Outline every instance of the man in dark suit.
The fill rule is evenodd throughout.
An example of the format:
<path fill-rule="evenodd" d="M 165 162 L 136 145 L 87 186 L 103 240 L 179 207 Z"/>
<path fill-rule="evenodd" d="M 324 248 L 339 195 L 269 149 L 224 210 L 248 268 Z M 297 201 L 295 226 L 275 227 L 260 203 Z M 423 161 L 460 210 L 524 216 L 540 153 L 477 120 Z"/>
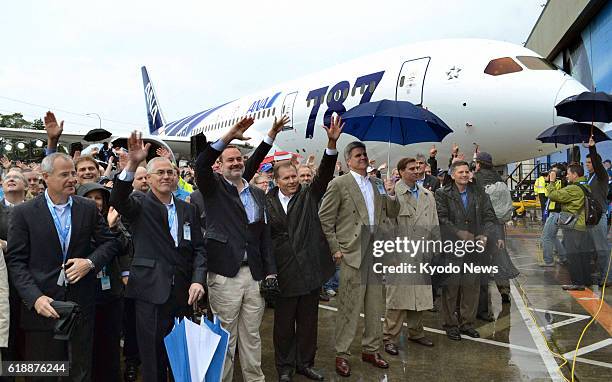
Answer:
<path fill-rule="evenodd" d="M 76 172 L 71 158 L 65 154 L 55 153 L 43 159 L 41 166 L 44 179 L 48 187 L 45 193 L 13 209 L 8 236 L 8 265 L 10 278 L 24 303 L 21 307 L 21 324 L 25 331 L 26 351 L 26 360 L 43 360 L 70 361 L 70 379 L 74 381 L 85 381 L 91 379 L 92 344 L 96 282 L 96 273 L 118 253 L 119 246 L 93 201 L 75 196 Z M 59 315 L 51 305 L 52 300 L 73 301 L 80 305 L 81 316 L 68 343 L 53 339 L 53 328 Z"/>
<path fill-rule="evenodd" d="M 150 190 L 147 194 L 133 191 L 132 180 L 138 166 L 147 156 L 149 145 L 143 146 L 140 132 L 133 132 L 128 140 L 128 164 L 116 178 L 111 195 L 111 204 L 129 223 L 133 237 L 134 253 L 125 297 L 134 299 L 137 327 L 137 339 L 143 370 L 143 381 L 167 381 L 167 360 L 163 339 L 171 329 L 175 317 L 191 316 L 191 304 L 203 297 L 206 267 L 206 254 L 197 213 L 195 207 L 174 197 L 172 191 L 177 187 L 178 177 L 176 169 L 168 159 L 159 157 L 153 158 L 147 165 L 147 180 Z"/>
<path fill-rule="evenodd" d="M 430 191 L 435 192 L 440 186 L 440 182 L 436 176 L 430 175 L 425 173 L 426 167 L 429 164 L 433 171 L 434 166 L 437 166 L 437 162 L 435 159 L 435 154 L 436 150 L 435 147 L 430 150 L 430 157 L 427 161 L 424 155 L 420 153 L 416 155 L 416 163 L 418 166 L 417 179 L 416 183 L 426 189 Z"/>
<path fill-rule="evenodd" d="M 453 340 L 461 340 L 461 333 L 476 338 L 481 337 L 473 326 L 477 312 L 480 287 L 480 278 L 478 273 L 469 271 L 465 266 L 482 265 L 487 265 L 486 258 L 483 253 L 487 240 L 496 241 L 496 227 L 497 219 L 488 195 L 479 186 L 469 182 L 470 175 L 469 164 L 460 160 L 452 163 L 449 172 L 453 182 L 439 189 L 435 194 L 436 204 L 442 238 L 445 242 L 449 240 L 455 242 L 457 249 L 463 248 L 466 252 L 460 253 L 458 249 L 453 253 L 446 253 L 446 262 L 460 267 L 461 272 L 447 277 L 443 284 L 441 300 L 441 313 L 444 327 L 449 338 Z M 468 251 L 468 243 L 473 243 L 469 246 L 474 250 Z M 459 248 L 460 241 L 463 245 Z"/>
<path fill-rule="evenodd" d="M 330 128 L 325 127 L 328 137 L 328 144 L 318 170 L 311 184 L 302 186 L 299 181 L 297 168 L 289 161 L 283 161 L 275 165 L 274 178 L 278 187 L 273 188 L 266 196 L 271 228 L 273 253 L 279 270 L 278 278 L 281 294 L 276 303 L 274 313 L 274 341 L 276 365 L 280 381 L 287 382 L 291 380 L 294 370 L 312 380 L 323 380 L 323 376 L 313 369 L 317 344 L 318 306 L 319 294 L 322 285 L 333 275 L 335 268 L 326 239 L 323 233 L 318 215 L 319 203 L 325 193 L 328 183 L 332 180 L 337 157 L 336 142 L 342 131 L 342 124 L 340 118 L 333 117 Z"/>
<path fill-rule="evenodd" d="M 233 139 L 248 140 L 243 134 L 255 121 L 250 117 L 241 119 L 224 137 L 208 146 L 199 156 L 196 163 L 196 182 L 203 196 L 206 219 L 206 231 L 205 236 L 208 259 L 208 276 L 209 300 L 212 312 L 218 316 L 225 329 L 230 332 L 228 352 L 225 362 L 223 381 L 231 381 L 233 376 L 234 354 L 238 345 L 243 378 L 246 382 L 265 381 L 261 366 L 261 342 L 259 331 L 265 305 L 259 290 L 258 281 L 276 276 L 276 266 L 270 247 L 270 232 L 266 215 L 265 194 L 259 188 L 249 186 L 248 180 L 253 176 L 271 146 L 276 135 L 289 120 L 287 116 L 275 121 L 272 128 L 265 139 L 245 164 L 237 147 L 228 145 Z M 221 174 L 213 172 L 212 166 L 219 157 L 221 161 Z"/>

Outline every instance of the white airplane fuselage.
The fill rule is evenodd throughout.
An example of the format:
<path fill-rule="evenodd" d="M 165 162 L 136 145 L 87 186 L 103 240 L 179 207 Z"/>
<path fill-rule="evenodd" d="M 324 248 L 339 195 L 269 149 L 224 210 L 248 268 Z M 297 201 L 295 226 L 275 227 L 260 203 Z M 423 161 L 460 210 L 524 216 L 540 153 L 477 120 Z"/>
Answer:
<path fill-rule="evenodd" d="M 441 142 L 420 143 L 406 146 L 391 144 L 391 167 L 402 157 L 428 152 L 433 143 L 439 150 L 438 167 L 446 167 L 452 143 L 456 143 L 470 160 L 475 142 L 481 150 L 491 153 L 496 165 L 532 158 L 558 150 L 553 144 L 543 144 L 534 138 L 548 127 L 568 120 L 557 116 L 554 105 L 566 97 L 588 90 L 584 86 L 563 71 L 546 66 L 539 55 L 521 46 L 497 41 L 471 39 L 457 39 L 426 42 L 403 46 L 351 61 L 293 81 L 286 82 L 194 115 L 166 124 L 156 132 L 157 138 L 186 137 L 203 132 L 210 141 L 219 138 L 242 116 L 255 116 L 255 122 L 248 132 L 252 139 L 248 143 L 256 147 L 270 128 L 275 117 L 286 114 L 291 118 L 289 129 L 279 134 L 275 142 L 275 149 L 297 152 L 303 156 L 313 153 L 320 157 L 327 141 L 326 133 L 321 127 L 335 111 L 339 114 L 363 102 L 387 99 L 408 101 L 426 108 L 442 119 L 454 131 Z M 376 159 L 377 166 L 387 161 L 389 146 L 387 142 L 366 142 L 370 159 Z M 340 151 L 347 143 L 357 139 L 344 133 L 338 143 Z M 528 65 L 516 57 L 525 57 L 532 64 Z"/>

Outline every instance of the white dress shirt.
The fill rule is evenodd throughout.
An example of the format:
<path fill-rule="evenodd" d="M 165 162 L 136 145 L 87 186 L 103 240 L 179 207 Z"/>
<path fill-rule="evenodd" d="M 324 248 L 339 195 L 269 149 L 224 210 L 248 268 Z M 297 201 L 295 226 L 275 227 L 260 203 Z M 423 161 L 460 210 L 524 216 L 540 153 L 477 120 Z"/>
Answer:
<path fill-rule="evenodd" d="M 280 202 L 286 214 L 287 214 L 288 206 L 289 203 L 293 195 L 289 196 L 285 196 L 279 189 L 278 196 Z"/>
<path fill-rule="evenodd" d="M 364 198 L 367 210 L 368 211 L 369 223 L 370 226 L 374 226 L 375 222 L 374 192 L 372 184 L 368 176 L 363 176 L 351 170 L 350 172 L 353 176 L 357 183 Z"/>

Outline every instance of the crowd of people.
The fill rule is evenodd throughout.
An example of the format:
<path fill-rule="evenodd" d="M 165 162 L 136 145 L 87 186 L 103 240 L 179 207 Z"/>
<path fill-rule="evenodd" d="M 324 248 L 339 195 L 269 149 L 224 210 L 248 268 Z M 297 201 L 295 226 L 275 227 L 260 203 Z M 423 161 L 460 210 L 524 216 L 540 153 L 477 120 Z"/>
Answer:
<path fill-rule="evenodd" d="M 204 303 L 230 333 L 223 380 L 232 381 L 237 354 L 244 381 L 266 381 L 261 364 L 260 328 L 266 306 L 274 309 L 273 344 L 278 381 L 290 381 L 296 372 L 312 380 L 325 379 L 315 367 L 319 300 L 334 298 L 338 309 L 335 326 L 335 370 L 340 377 L 351 375 L 351 350 L 362 312 L 365 317 L 360 360 L 379 368 L 389 368 L 382 352 L 397 357 L 402 326 L 408 326 L 408 339 L 422 346 L 435 346 L 423 331 L 423 311 L 438 311 L 448 338 L 479 337 L 475 320 L 493 321 L 490 286 L 494 280 L 504 305 L 510 303 L 509 279 L 517 275 L 505 248 L 505 224 L 508 220 L 508 190 L 494 167 L 491 154 L 477 151 L 471 164 L 454 144 L 448 170 L 438 171 L 436 146 L 427 153 L 400 158 L 394 168 L 374 167 L 364 143 L 355 141 L 342 148 L 335 147 L 344 125 L 336 115 L 325 129 L 328 140 L 318 168 L 312 155 L 303 163 L 291 156 L 261 165 L 289 118 L 276 119 L 262 142 L 248 158 L 231 142 L 243 140 L 254 119 L 242 118 L 219 140 L 208 143 L 192 165 L 180 166 L 166 149 L 152 150 L 137 131 L 131 134 L 125 150 L 106 146 L 92 155 L 67 155 L 56 151 L 64 127 L 50 111 L 44 119 L 48 140 L 45 158 L 39 163 L 14 163 L 3 157 L 0 237 L 0 336 L 1 360 L 70 360 L 71 381 L 136 381 L 140 372 L 144 381 L 166 381 L 170 372 L 164 342 L 177 317 L 192 317 L 195 305 Z M 610 254 L 605 210 L 594 225 L 585 201 L 596 200 L 607 207 L 608 176 L 591 139 L 587 179 L 580 164 L 553 168 L 547 180 L 546 222 L 543 237 L 545 265 L 553 264 L 553 247 L 562 261 L 569 261 L 571 283 L 563 288 L 575 290 L 591 285 L 591 256 L 595 252 L 599 271 L 604 276 Z M 438 278 L 423 272 L 415 282 L 363 282 L 376 277 L 368 252 L 377 233 L 387 229 L 409 239 L 479 243 L 486 251 L 458 256 L 451 252 L 422 249 L 400 261 L 441 265 L 494 264 L 502 269 L 497 275 L 462 271 Z M 73 301 L 79 305 L 80 316 L 67 342 L 54 337 L 58 301 Z M 558 229 L 563 229 L 563 244 L 556 237 Z M 121 341 L 125 366 L 121 376 Z"/>

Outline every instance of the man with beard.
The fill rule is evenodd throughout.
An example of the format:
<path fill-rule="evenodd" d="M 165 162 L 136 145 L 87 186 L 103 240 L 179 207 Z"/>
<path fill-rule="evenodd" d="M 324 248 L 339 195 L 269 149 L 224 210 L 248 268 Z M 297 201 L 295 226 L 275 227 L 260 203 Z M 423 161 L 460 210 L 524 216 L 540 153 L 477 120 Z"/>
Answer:
<path fill-rule="evenodd" d="M 298 180 L 298 171 L 290 161 L 283 161 L 276 164 L 274 170 L 274 180 L 278 186 L 272 189 L 266 197 L 270 220 L 273 252 L 279 272 L 278 277 L 281 294 L 276 302 L 274 313 L 274 341 L 276 365 L 280 382 L 290 382 L 294 371 L 312 380 L 323 380 L 323 376 L 313 368 L 316 354 L 319 292 L 323 283 L 334 273 L 334 267 L 318 216 L 318 206 L 333 176 L 335 163 L 337 159 L 336 142 L 343 128 L 340 117 L 334 117 L 329 128 L 325 127 L 329 141 L 318 171 L 311 184 L 302 184 Z"/>
<path fill-rule="evenodd" d="M 147 181 L 147 171 L 145 167 L 141 166 L 139 166 L 134 174 L 134 179 L 132 184 L 134 191 L 138 191 L 146 193 L 149 189 L 149 187 Z"/>
<path fill-rule="evenodd" d="M 223 382 L 232 381 L 236 346 L 239 350 L 243 379 L 250 382 L 266 381 L 261 366 L 261 341 L 259 331 L 265 306 L 258 282 L 265 279 L 262 285 L 270 287 L 276 284 L 276 265 L 271 250 L 270 228 L 267 222 L 267 217 L 264 192 L 258 188 L 250 186 L 248 182 L 255 174 L 277 135 L 290 118 L 284 116 L 279 120 L 275 119 L 272 127 L 267 136 L 246 163 L 238 147 L 229 144 L 233 140 L 247 140 L 243 133 L 255 122 L 252 117 L 244 117 L 237 123 L 220 139 L 205 148 L 196 161 L 196 182 L 202 194 L 206 219 L 205 243 L 208 255 L 208 275 L 209 301 L 212 312 L 218 316 L 224 328 L 230 332 L 228 351 L 225 360 Z M 213 172 L 213 165 L 219 157 L 221 174 Z"/>

